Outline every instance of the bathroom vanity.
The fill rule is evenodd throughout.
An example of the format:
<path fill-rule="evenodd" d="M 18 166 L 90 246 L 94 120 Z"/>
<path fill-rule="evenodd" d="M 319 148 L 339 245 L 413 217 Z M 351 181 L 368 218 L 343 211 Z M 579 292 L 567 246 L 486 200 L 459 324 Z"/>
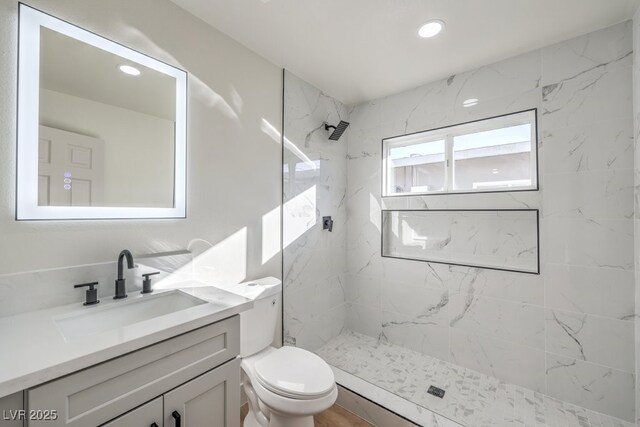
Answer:
<path fill-rule="evenodd" d="M 235 427 L 239 425 L 240 389 L 240 324 L 239 313 L 252 307 L 252 301 L 213 287 L 195 287 L 156 293 L 152 296 L 132 296 L 130 301 L 111 301 L 100 307 L 64 306 L 0 319 L 0 339 L 13 343 L 14 352 L 2 352 L 0 365 L 0 421 L 1 426 L 174 426 L 178 427 L 210 425 Z M 160 315 L 121 326 L 118 319 L 134 312 L 139 316 L 142 311 Z M 95 326 L 95 330 L 72 326 L 76 324 Z M 105 330 L 104 323 L 110 319 L 113 326 Z M 192 306 L 187 306 L 187 300 L 193 300 Z"/>
<path fill-rule="evenodd" d="M 28 412 L 39 411 L 45 416 L 47 411 L 56 411 L 57 423 L 47 420 L 29 420 L 28 426 L 63 425 L 76 426 L 101 425 L 110 420 L 107 426 L 150 426 L 154 423 L 167 426 L 202 425 L 232 426 L 236 424 L 226 418 L 230 413 L 238 418 L 240 373 L 238 356 L 239 350 L 239 318 L 237 315 L 222 321 L 209 325 L 31 389 L 25 392 Z"/>

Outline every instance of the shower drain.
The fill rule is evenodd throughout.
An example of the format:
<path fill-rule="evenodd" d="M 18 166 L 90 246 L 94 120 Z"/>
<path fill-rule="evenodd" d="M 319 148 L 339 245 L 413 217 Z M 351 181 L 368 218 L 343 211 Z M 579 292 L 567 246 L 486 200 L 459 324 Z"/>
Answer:
<path fill-rule="evenodd" d="M 433 386 L 430 386 L 427 392 L 429 392 L 428 393 L 440 398 L 443 398 L 445 394 L 445 390 L 444 390 L 432 385 Z"/>

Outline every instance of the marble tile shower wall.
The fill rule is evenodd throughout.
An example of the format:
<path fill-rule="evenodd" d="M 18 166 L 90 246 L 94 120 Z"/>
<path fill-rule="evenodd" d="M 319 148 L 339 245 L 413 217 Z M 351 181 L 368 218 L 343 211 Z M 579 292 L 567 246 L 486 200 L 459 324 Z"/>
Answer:
<path fill-rule="evenodd" d="M 640 311 L 640 144 L 640 57 L 634 53 L 633 62 L 633 100 L 635 148 L 634 153 L 635 200 L 634 207 L 634 239 L 635 261 L 635 305 L 636 309 L 635 324 L 635 365 L 636 383 L 635 387 L 636 399 L 635 403 L 636 413 L 636 425 L 640 426 Z M 640 52 L 640 8 L 633 17 L 633 48 L 634 52 Z"/>
<path fill-rule="evenodd" d="M 575 404 L 628 420 L 634 420 L 634 154 L 632 104 L 632 22 L 628 22 L 394 95 L 355 106 L 350 113 L 351 126 L 348 146 L 346 317 L 347 328 L 500 378 Z M 381 198 L 381 138 L 532 108 L 538 109 L 540 191 L 484 194 Z M 453 209 L 486 208 L 539 208 L 541 217 L 541 275 L 535 275 L 450 266 L 380 257 L 380 208 Z M 479 106 L 463 109 L 462 102 L 469 98 L 480 98 Z"/>
<path fill-rule="evenodd" d="M 290 73 L 285 73 L 284 172 L 283 244 L 284 280 L 284 339 L 286 344 L 294 345 L 314 351 L 344 329 L 346 312 L 344 287 L 346 268 L 346 199 L 347 141 L 349 137 L 349 130 L 337 141 L 330 141 L 322 123 L 336 124 L 341 120 L 347 120 L 348 111 L 345 106 Z M 322 216 L 332 216 L 334 222 L 332 233 L 322 229 Z"/>

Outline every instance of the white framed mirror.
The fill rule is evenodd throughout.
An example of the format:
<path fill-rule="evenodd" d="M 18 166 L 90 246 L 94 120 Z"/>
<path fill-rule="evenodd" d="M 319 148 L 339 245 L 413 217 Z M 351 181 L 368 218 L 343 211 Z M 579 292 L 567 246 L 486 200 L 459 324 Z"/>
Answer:
<path fill-rule="evenodd" d="M 167 218 L 186 218 L 186 151 L 187 73 L 179 69 L 23 4 L 20 4 L 18 80 L 18 116 L 16 220 Z"/>

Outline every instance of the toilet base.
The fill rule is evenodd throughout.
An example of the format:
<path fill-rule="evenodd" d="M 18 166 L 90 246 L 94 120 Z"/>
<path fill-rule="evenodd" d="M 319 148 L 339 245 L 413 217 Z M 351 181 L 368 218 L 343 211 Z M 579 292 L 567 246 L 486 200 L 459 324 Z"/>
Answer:
<path fill-rule="evenodd" d="M 244 420 L 244 427 L 314 427 L 314 422 L 313 415 L 295 415 L 295 416 L 278 413 L 277 411 L 270 410 L 265 407 L 261 409 L 261 402 L 258 400 L 254 390 L 248 378 L 245 376 L 243 383 L 243 387 L 248 398 L 249 410 Z M 256 413 L 258 413 L 262 422 L 257 422 Z"/>
<path fill-rule="evenodd" d="M 243 421 L 243 426 L 246 427 L 261 427 L 259 423 L 257 421 L 255 417 L 252 412 L 249 412 L 246 416 Z"/>
<path fill-rule="evenodd" d="M 286 416 L 273 412 L 271 412 L 269 427 L 314 427 L 314 419 L 312 415 L 304 416 Z"/>
<path fill-rule="evenodd" d="M 271 412 L 268 424 L 269 427 L 315 427 L 313 416 L 294 416 L 296 417 L 286 416 L 272 412 Z M 262 427 L 255 417 L 252 411 L 249 411 L 243 422 L 244 427 Z"/>

